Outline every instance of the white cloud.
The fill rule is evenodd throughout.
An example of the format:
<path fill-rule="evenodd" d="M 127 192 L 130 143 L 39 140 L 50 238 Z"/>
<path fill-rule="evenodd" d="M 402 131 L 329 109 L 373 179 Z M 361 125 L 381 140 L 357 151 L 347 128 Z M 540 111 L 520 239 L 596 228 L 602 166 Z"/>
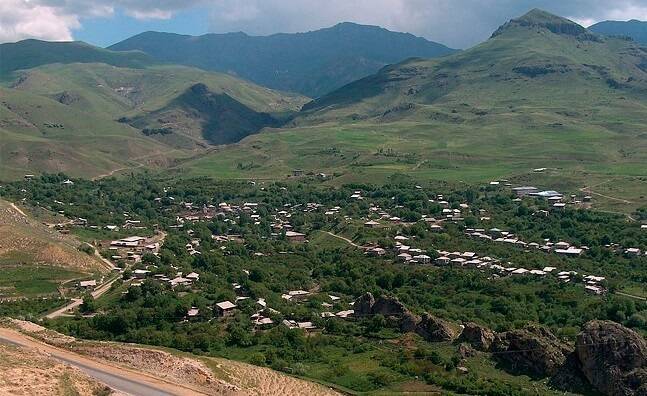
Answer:
<path fill-rule="evenodd" d="M 79 18 L 75 15 L 61 12 L 61 10 L 50 6 L 35 4 L 27 0 L 2 0 L 0 3 L 0 42 L 9 42 L 16 41 L 27 38 L 35 38 L 54 41 L 63 41 L 72 40 L 72 30 L 80 27 Z"/>

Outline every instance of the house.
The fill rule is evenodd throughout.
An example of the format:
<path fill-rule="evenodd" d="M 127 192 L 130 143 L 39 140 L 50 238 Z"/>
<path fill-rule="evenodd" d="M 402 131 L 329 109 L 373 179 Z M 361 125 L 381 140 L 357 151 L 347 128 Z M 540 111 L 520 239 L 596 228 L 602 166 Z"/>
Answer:
<path fill-rule="evenodd" d="M 555 249 L 555 253 L 570 256 L 578 256 L 582 254 L 583 249 L 573 247 L 569 247 L 566 249 Z"/>
<path fill-rule="evenodd" d="M 371 220 L 364 223 L 364 227 L 369 228 L 375 228 L 380 226 L 380 223 L 376 221 L 372 220 Z"/>
<path fill-rule="evenodd" d="M 133 271 L 133 274 L 134 278 L 138 279 L 142 279 L 146 278 L 151 271 L 147 270 L 139 269 L 137 269 Z"/>
<path fill-rule="evenodd" d="M 421 254 L 419 255 L 413 256 L 413 258 L 412 259 L 421 264 L 429 264 L 431 261 L 431 257 L 427 255 Z"/>
<path fill-rule="evenodd" d="M 236 305 L 231 302 L 227 300 L 227 301 L 220 302 L 216 304 L 216 306 L 217 312 L 220 317 L 223 317 L 231 315 L 236 307 Z"/>
<path fill-rule="evenodd" d="M 304 170 L 300 169 L 295 169 L 292 171 L 292 175 L 295 177 L 300 177 L 304 175 L 305 174 Z"/>
<path fill-rule="evenodd" d="M 376 257 L 384 256 L 386 254 L 386 250 L 382 248 L 378 247 L 370 249 L 367 252 L 368 255 Z"/>
<path fill-rule="evenodd" d="M 603 294 L 604 290 L 601 287 L 592 285 L 586 285 L 585 288 L 586 291 L 597 295 Z"/>
<path fill-rule="evenodd" d="M 194 318 L 198 316 L 200 311 L 199 310 L 197 307 L 191 307 L 187 312 L 186 318 Z"/>
<path fill-rule="evenodd" d="M 79 287 L 85 289 L 91 289 L 95 288 L 97 284 L 96 280 L 87 280 L 85 281 L 80 281 L 79 283 Z"/>
<path fill-rule="evenodd" d="M 412 257 L 410 254 L 406 253 L 400 253 L 397 257 L 398 261 L 405 262 L 411 261 Z"/>
<path fill-rule="evenodd" d="M 511 190 L 515 193 L 516 197 L 523 197 L 528 195 L 532 193 L 535 193 L 539 191 L 536 187 L 526 186 L 522 186 L 524 187 L 516 187 Z"/>
<path fill-rule="evenodd" d="M 187 275 L 186 274 L 186 279 L 188 279 L 194 282 L 199 280 L 200 275 L 194 272 L 192 272 Z"/>
<path fill-rule="evenodd" d="M 347 318 L 354 315 L 354 310 L 344 310 L 346 311 L 341 311 L 336 313 L 335 316 L 341 318 Z"/>
<path fill-rule="evenodd" d="M 305 234 L 300 233 L 298 232 L 290 231 L 286 231 L 285 235 L 288 241 L 291 242 L 296 243 L 300 243 L 305 242 Z"/>
<path fill-rule="evenodd" d="M 169 282 L 172 288 L 174 288 L 179 285 L 184 286 L 189 286 L 192 282 L 191 280 L 180 276 L 178 276 L 173 279 L 172 278 Z"/>
<path fill-rule="evenodd" d="M 436 258 L 435 263 L 438 265 L 447 265 L 449 264 L 451 260 L 450 258 L 445 256 L 441 256 L 441 257 Z"/>
<path fill-rule="evenodd" d="M 628 256 L 640 256 L 641 252 L 642 251 L 638 248 L 628 248 L 625 250 L 625 254 Z"/>
<path fill-rule="evenodd" d="M 308 321 L 309 322 L 298 322 L 297 325 L 299 329 L 302 329 L 306 331 L 311 331 L 316 329 L 316 327 L 313 323 Z"/>

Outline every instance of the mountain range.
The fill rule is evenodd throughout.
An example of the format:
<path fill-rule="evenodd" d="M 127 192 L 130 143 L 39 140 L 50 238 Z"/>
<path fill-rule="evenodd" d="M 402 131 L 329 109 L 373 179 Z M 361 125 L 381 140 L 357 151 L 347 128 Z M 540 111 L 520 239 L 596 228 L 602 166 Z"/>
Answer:
<path fill-rule="evenodd" d="M 647 135 L 644 127 L 647 123 L 647 50 L 631 40 L 599 35 L 571 21 L 540 10 L 534 10 L 510 21 L 495 31 L 490 39 L 470 49 L 437 59 L 412 59 L 386 67 L 372 75 L 346 85 L 307 104 L 277 133 L 257 134 L 224 151 L 184 163 L 181 171 L 197 175 L 235 175 L 239 177 L 269 177 L 288 174 L 291 168 L 338 174 L 341 181 L 382 180 L 393 173 L 402 172 L 416 177 L 468 182 L 518 178 L 521 183 L 541 183 L 576 189 L 589 184 L 600 183 L 620 188 L 639 202 L 647 187 L 644 165 L 647 161 Z M 537 168 L 556 169 L 553 179 L 542 173 L 532 173 Z M 240 168 L 241 163 L 255 166 Z"/>
<path fill-rule="evenodd" d="M 589 30 L 593 31 L 593 32 L 609 36 L 624 36 L 629 37 L 635 41 L 642 44 L 647 44 L 647 22 L 640 21 L 633 19 L 635 20 L 623 21 L 605 21 L 597 23 L 589 27 Z"/>
<path fill-rule="evenodd" d="M 2 178 L 12 178 L 27 173 L 63 170 L 90 177 L 136 167 L 169 167 L 181 174 L 244 178 L 277 177 L 298 168 L 338 175 L 341 181 L 378 180 L 399 171 L 421 178 L 470 181 L 518 177 L 529 183 L 539 177 L 530 171 L 535 168 L 561 169 L 558 184 L 578 186 L 591 182 L 616 183 L 639 196 L 646 191 L 644 165 L 647 160 L 647 111 L 647 50 L 630 38 L 598 34 L 571 21 L 537 9 L 499 27 L 488 40 L 470 49 L 431 59 L 412 58 L 382 67 L 373 73 L 312 99 L 275 90 L 224 73 L 165 63 L 145 49 L 123 52 L 90 47 L 81 43 L 67 43 L 62 48 L 77 48 L 60 55 L 59 44 L 29 41 L 25 44 L 39 52 L 12 62 L 1 76 L 2 105 L 0 112 Z M 327 32 L 354 29 L 356 25 L 341 24 Z M 1 55 L 22 45 L 0 46 Z M 171 35 L 180 41 L 205 39 Z M 169 49 L 178 47 L 169 39 Z"/>
<path fill-rule="evenodd" d="M 411 57 L 431 58 L 454 53 L 454 49 L 410 34 L 393 32 L 376 26 L 369 26 L 350 23 L 341 23 L 332 27 L 311 32 L 290 34 L 276 34 L 269 36 L 250 36 L 244 33 L 210 34 L 194 36 L 155 32 L 145 32 L 113 45 L 108 49 L 118 51 L 142 51 L 161 62 L 187 65 L 204 69 L 229 73 L 273 89 L 295 92 L 311 97 L 317 97 L 353 81 L 376 72 L 385 65 L 399 62 Z"/>

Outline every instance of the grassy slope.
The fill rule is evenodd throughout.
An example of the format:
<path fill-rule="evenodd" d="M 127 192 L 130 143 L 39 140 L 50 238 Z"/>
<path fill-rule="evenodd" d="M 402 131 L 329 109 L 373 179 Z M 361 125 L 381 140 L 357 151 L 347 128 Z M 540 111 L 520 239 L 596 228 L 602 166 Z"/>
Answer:
<path fill-rule="evenodd" d="M 46 64 L 57 63 L 68 63 L 81 62 L 85 63 L 100 62 L 120 67 L 144 67 L 154 63 L 151 57 L 139 51 L 117 52 L 104 49 L 82 42 L 50 42 L 32 39 L 17 42 L 0 44 L 0 57 L 2 61 L 0 65 L 0 75 L 4 75 L 13 71 L 31 68 Z"/>
<path fill-rule="evenodd" d="M 282 177 L 294 168 L 344 174 L 340 180 L 377 180 L 395 172 L 407 172 L 419 178 L 483 182 L 498 178 L 515 178 L 549 187 L 558 183 L 568 190 L 604 183 L 624 190 L 621 198 L 629 200 L 629 204 L 597 197 L 614 210 L 628 210 L 640 204 L 647 193 L 647 136 L 643 127 L 647 121 L 645 90 L 647 75 L 637 65 L 644 61 L 644 52 L 629 41 L 610 39 L 600 42 L 550 32 L 546 29 L 512 25 L 502 33 L 475 48 L 441 60 L 415 60 L 391 67 L 376 75 L 352 84 L 308 106 L 310 110 L 297 119 L 292 128 L 249 137 L 240 144 L 186 163 L 181 168 L 182 172 L 223 177 Z M 530 170 L 541 167 L 556 168 L 550 175 L 534 174 Z M 549 73 L 530 76 L 527 71 L 548 69 Z M 612 88 L 610 80 L 617 82 L 621 87 Z"/>
<path fill-rule="evenodd" d="M 282 94 L 226 75 L 206 72 L 191 68 L 163 66 L 140 69 L 119 68 L 103 64 L 78 63 L 47 65 L 9 75 L 3 80 L 2 101 L 0 108 L 0 133 L 4 143 L 0 149 L 1 168 L 0 179 L 16 178 L 28 173 L 63 171 L 75 176 L 98 176 L 114 170 L 147 166 L 165 166 L 176 158 L 194 154 L 197 148 L 180 144 L 182 137 L 168 138 L 160 141 L 144 136 L 139 130 L 115 121 L 121 117 L 148 113 L 167 105 L 194 83 L 203 82 L 214 92 L 227 94 L 257 111 L 280 112 L 297 109 L 303 101 L 302 97 Z M 62 124 L 65 128 L 50 128 L 44 124 Z"/>
<path fill-rule="evenodd" d="M 58 294 L 57 288 L 61 282 L 88 276 L 93 273 L 106 272 L 105 266 L 94 257 L 81 252 L 77 248 L 80 243 L 72 237 L 62 235 L 44 226 L 37 220 L 30 218 L 26 218 L 10 207 L 8 202 L 0 200 L 0 269 L 3 275 L 0 281 L 0 297 L 27 297 L 46 296 Z"/>

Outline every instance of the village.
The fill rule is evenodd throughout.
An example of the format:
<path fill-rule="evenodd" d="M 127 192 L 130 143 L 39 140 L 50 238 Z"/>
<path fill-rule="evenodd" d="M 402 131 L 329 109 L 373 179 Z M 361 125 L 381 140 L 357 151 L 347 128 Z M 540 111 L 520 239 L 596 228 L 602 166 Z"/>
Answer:
<path fill-rule="evenodd" d="M 154 198 L 154 204 L 172 219 L 165 232 L 156 225 L 151 234 L 149 226 L 125 212 L 123 224 L 89 225 L 85 218 L 75 218 L 56 225 L 57 229 L 66 230 L 72 227 L 99 229 L 119 234 L 141 231 L 151 236 L 128 235 L 115 240 L 95 241 L 95 245 L 114 266 L 113 270 L 123 276 L 127 287 L 122 293 L 127 294 L 132 287 L 141 287 L 146 280 L 166 285 L 172 291 L 198 293 L 204 286 L 199 269 L 184 271 L 178 266 L 172 266 L 163 272 L 159 272 L 158 258 L 168 232 L 179 232 L 186 238 L 185 251 L 189 257 L 202 256 L 204 245 L 213 246 L 227 256 L 232 245 L 246 246 L 245 236 L 228 231 L 242 222 L 241 217 L 253 227 L 269 226 L 268 241 L 283 242 L 294 246 L 307 245 L 312 232 L 307 216 L 320 218 L 340 229 L 354 228 L 358 233 L 366 232 L 373 236 L 363 243 L 358 243 L 331 228 L 326 233 L 361 251 L 367 258 L 397 265 L 438 268 L 450 267 L 486 273 L 493 282 L 500 278 L 529 277 L 552 279 L 556 282 L 577 284 L 593 295 L 602 295 L 608 292 L 606 276 L 581 270 L 540 264 L 526 268 L 504 259 L 472 251 L 435 248 L 416 235 L 407 235 L 407 229 L 420 223 L 429 235 L 442 235 L 448 226 L 459 229 L 466 239 L 480 243 L 504 246 L 522 252 L 535 251 L 541 254 L 561 256 L 566 259 L 585 256 L 590 247 L 576 246 L 563 240 L 553 241 L 549 239 L 527 242 L 512 232 L 493 227 L 467 226 L 467 219 L 476 216 L 477 223 L 486 225 L 496 221 L 486 208 L 474 208 L 466 201 L 459 201 L 447 194 L 434 194 L 427 202 L 440 208 L 437 214 L 424 214 L 418 219 L 405 219 L 391 214 L 404 207 L 394 203 L 378 204 L 362 189 L 352 190 L 346 202 L 366 208 L 352 217 L 342 205 L 329 205 L 325 202 L 307 202 L 269 206 L 265 203 L 242 201 L 238 203 L 216 202 L 197 204 L 176 200 L 166 188 L 167 196 Z M 303 305 L 313 297 L 324 300 L 313 314 L 322 319 L 348 319 L 354 317 L 353 296 L 337 296 L 331 293 L 318 292 L 316 287 L 310 290 L 296 289 L 283 291 L 280 298 L 286 303 Z M 545 218 L 552 215 L 552 211 L 563 211 L 570 208 L 591 208 L 591 197 L 567 197 L 555 191 L 543 191 L 533 187 L 508 187 L 515 205 L 529 200 L 547 203 L 549 209 L 539 209 L 531 215 Z M 269 296 L 256 296 L 249 319 L 257 329 L 265 329 L 279 323 L 288 327 L 314 331 L 318 328 L 313 320 L 301 321 L 268 305 Z M 235 298 L 215 302 L 209 309 L 212 320 L 225 320 L 252 297 L 241 283 L 230 283 Z M 209 241 L 202 240 L 193 229 L 208 222 L 222 223 L 224 232 L 212 234 Z M 641 257 L 647 254 L 637 247 L 623 247 L 610 243 L 605 248 L 621 257 Z M 180 320 L 191 321 L 201 317 L 200 307 L 191 306 Z M 100 286 L 94 279 L 80 281 L 77 286 L 86 293 Z M 260 258 L 288 252 L 278 251 L 249 251 L 252 257 Z M 294 225 L 292 219 L 303 216 L 299 227 Z M 378 240 L 390 239 L 388 246 L 380 246 Z M 490 184 L 489 188 L 501 189 L 498 184 Z M 242 269 L 248 277 L 250 271 Z M 286 193 L 286 186 L 279 190 Z"/>

